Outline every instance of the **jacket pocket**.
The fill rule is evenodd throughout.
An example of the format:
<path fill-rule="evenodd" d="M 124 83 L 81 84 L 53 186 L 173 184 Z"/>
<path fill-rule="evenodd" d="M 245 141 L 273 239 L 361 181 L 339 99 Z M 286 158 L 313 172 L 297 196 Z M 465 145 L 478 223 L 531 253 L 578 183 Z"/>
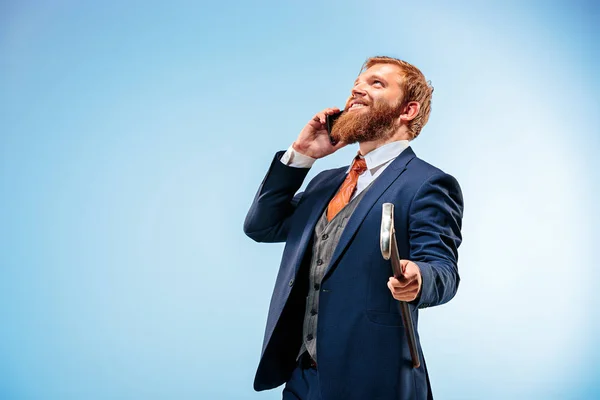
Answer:
<path fill-rule="evenodd" d="M 368 319 L 373 323 L 381 325 L 397 327 L 402 327 L 403 323 L 401 315 L 399 310 L 395 313 L 384 312 L 372 310 L 366 310 L 366 314 Z"/>

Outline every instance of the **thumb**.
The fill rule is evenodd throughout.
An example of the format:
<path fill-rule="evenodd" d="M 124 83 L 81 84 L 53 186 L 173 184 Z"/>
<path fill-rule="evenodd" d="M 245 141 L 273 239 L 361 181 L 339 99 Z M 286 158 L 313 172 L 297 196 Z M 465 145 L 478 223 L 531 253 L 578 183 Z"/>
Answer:
<path fill-rule="evenodd" d="M 336 151 L 346 146 L 348 144 L 345 142 L 341 141 L 337 143 L 332 147 L 334 147 L 334 151 Z"/>
<path fill-rule="evenodd" d="M 410 261 L 405 259 L 401 259 L 400 262 L 403 276 L 405 274 L 406 268 L 408 264 Z"/>

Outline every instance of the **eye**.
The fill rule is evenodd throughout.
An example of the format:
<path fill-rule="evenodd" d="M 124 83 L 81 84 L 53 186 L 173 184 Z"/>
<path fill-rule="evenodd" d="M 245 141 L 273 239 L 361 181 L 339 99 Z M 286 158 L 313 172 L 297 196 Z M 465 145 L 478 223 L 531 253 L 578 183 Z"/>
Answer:
<path fill-rule="evenodd" d="M 383 82 L 379 80 L 376 79 L 373 81 L 373 85 L 383 86 Z"/>

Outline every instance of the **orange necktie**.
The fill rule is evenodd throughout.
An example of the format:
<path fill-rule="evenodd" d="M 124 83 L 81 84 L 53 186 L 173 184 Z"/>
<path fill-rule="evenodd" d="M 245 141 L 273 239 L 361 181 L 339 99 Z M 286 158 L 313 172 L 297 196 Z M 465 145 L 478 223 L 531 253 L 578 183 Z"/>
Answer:
<path fill-rule="evenodd" d="M 336 195 L 332 199 L 328 205 L 327 216 L 328 221 L 331 221 L 337 214 L 340 211 L 348 204 L 356 188 L 358 178 L 367 168 L 365 159 L 358 156 L 354 159 L 352 167 L 345 179 Z"/>

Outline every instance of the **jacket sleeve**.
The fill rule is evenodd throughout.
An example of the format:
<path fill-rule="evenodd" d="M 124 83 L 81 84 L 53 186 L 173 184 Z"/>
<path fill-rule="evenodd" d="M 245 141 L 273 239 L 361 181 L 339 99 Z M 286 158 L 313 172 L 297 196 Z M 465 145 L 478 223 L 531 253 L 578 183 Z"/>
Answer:
<path fill-rule="evenodd" d="M 276 154 L 264 179 L 260 186 L 246 217 L 243 229 L 247 236 L 258 242 L 286 242 L 291 217 L 303 193 L 294 196 L 302 184 L 310 168 L 297 168 L 284 165 L 280 160 L 284 152 L 282 151 Z"/>
<path fill-rule="evenodd" d="M 446 173 L 440 173 L 432 176 L 423 183 L 413 199 L 409 212 L 409 230 L 410 260 L 416 263 L 420 268 L 422 279 L 422 286 L 420 295 L 411 303 L 421 308 L 439 305 L 447 302 L 455 296 L 460 281 L 457 264 L 458 258 L 458 248 L 462 240 L 461 231 L 463 211 L 463 199 L 460 187 L 456 179 Z"/>

